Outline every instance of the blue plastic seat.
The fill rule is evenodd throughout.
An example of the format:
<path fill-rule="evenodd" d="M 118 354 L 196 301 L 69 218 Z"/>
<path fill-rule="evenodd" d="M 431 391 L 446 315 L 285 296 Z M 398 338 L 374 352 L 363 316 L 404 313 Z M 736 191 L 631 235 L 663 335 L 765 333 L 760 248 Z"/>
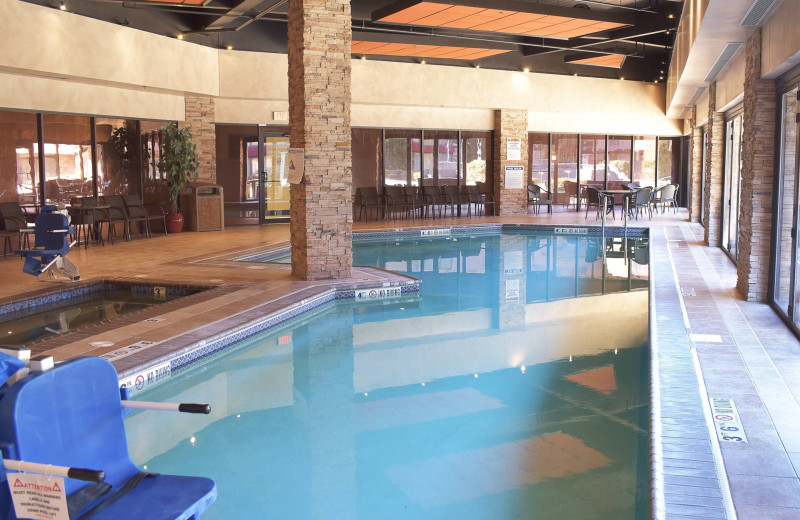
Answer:
<path fill-rule="evenodd" d="M 5 458 L 63 466 L 103 470 L 112 489 L 103 497 L 97 498 L 72 517 L 77 518 L 84 512 L 114 493 L 140 471 L 129 459 L 117 375 L 113 366 L 102 358 L 88 357 L 65 362 L 46 372 L 35 372 L 12 385 L 0 399 L 0 447 Z M 92 516 L 92 520 L 112 519 L 117 520 L 131 519 L 166 520 L 195 518 L 212 504 L 216 497 L 216 484 L 209 478 L 166 475 L 157 475 L 142 480 L 132 491 Z M 4 471 L 0 485 L 0 518 L 15 519 Z M 65 478 L 65 486 L 68 499 L 89 483 Z"/>
<path fill-rule="evenodd" d="M 71 248 L 67 235 L 73 233 L 74 228 L 69 225 L 67 216 L 56 212 L 56 206 L 45 206 L 42 212 L 35 218 L 35 247 L 31 249 L 23 249 L 16 252 L 25 258 L 23 272 L 35 276 L 39 276 L 48 272 L 53 276 L 56 272 L 74 280 L 79 279 L 78 268 L 65 258 Z"/>

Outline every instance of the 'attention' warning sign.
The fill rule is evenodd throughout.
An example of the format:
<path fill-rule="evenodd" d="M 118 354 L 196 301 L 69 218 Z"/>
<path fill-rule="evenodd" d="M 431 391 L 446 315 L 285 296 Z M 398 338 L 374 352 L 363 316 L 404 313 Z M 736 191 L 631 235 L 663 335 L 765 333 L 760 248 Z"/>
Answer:
<path fill-rule="evenodd" d="M 35 474 L 21 473 L 9 473 L 7 476 L 15 511 L 17 517 L 39 520 L 69 520 L 63 478 Z"/>

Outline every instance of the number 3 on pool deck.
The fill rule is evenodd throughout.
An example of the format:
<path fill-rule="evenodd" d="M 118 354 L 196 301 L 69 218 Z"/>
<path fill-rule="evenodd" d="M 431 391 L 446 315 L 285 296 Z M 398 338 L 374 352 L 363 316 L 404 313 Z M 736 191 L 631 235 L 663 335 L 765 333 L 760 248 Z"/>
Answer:
<path fill-rule="evenodd" d="M 742 441 L 742 438 L 740 437 L 723 435 L 723 440 L 730 441 L 738 441 L 736 442 Z"/>
<path fill-rule="evenodd" d="M 154 299 L 157 300 L 166 300 L 166 294 L 165 287 L 157 286 L 155 287 L 154 288 Z"/>

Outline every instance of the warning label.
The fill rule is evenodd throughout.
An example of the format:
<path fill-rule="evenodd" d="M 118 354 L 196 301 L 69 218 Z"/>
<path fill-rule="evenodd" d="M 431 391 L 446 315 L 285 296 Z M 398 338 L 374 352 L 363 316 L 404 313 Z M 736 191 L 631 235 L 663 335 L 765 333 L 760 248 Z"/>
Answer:
<path fill-rule="evenodd" d="M 9 473 L 8 482 L 11 493 L 16 515 L 19 518 L 26 518 L 38 520 L 69 520 L 63 478 L 27 473 Z"/>

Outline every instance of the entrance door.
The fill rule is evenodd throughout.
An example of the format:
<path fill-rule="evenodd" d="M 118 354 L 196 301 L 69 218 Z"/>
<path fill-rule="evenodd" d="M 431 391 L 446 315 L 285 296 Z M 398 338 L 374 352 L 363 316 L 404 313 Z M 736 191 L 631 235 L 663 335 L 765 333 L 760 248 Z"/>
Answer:
<path fill-rule="evenodd" d="M 261 223 L 276 222 L 288 222 L 290 211 L 290 190 L 286 160 L 289 149 L 289 137 L 282 134 L 269 133 L 259 130 L 259 170 L 261 174 L 259 178 L 259 213 L 261 217 Z"/>

